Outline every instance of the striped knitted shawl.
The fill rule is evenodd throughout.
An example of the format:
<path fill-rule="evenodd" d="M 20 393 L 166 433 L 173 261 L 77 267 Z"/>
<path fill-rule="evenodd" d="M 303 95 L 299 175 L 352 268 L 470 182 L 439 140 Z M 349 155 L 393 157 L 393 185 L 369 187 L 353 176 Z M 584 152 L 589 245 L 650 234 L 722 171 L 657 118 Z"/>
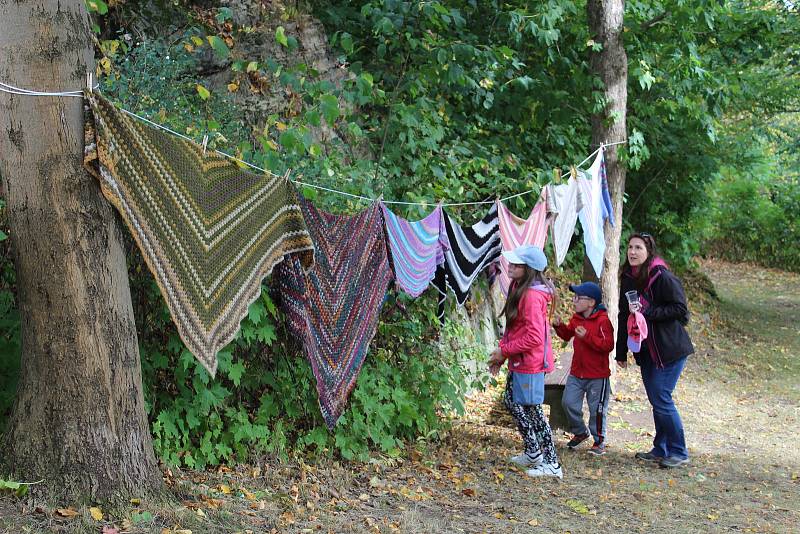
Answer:
<path fill-rule="evenodd" d="M 260 294 L 262 280 L 287 253 L 298 253 L 302 264 L 309 267 L 313 260 L 313 246 L 291 185 L 284 178 L 258 175 L 243 171 L 227 159 L 204 153 L 202 147 L 163 132 L 124 115 L 108 101 L 95 93 L 89 96 L 86 119 L 85 167 L 99 179 L 104 196 L 116 207 L 128 226 L 158 284 L 183 342 L 213 376 L 217 366 L 216 353 L 233 339 L 249 306 Z"/>
<path fill-rule="evenodd" d="M 273 279 L 280 296 L 281 306 L 286 312 L 290 329 L 303 343 L 305 352 L 315 375 L 321 412 L 329 428 L 333 428 L 344 409 L 366 355 L 368 346 L 376 331 L 380 309 L 392 276 L 388 261 L 380 208 L 377 202 L 360 214 L 352 216 L 338 216 L 323 212 L 301 197 L 300 203 L 315 247 L 315 264 L 306 275 L 296 258 L 280 264 Z"/>
<path fill-rule="evenodd" d="M 547 204 L 547 188 L 542 190 L 541 198 L 534 207 L 528 219 L 524 220 L 513 214 L 501 201 L 497 201 L 500 234 L 503 250 L 512 250 L 522 245 L 533 245 L 543 248 L 546 240 L 549 223 Z M 508 275 L 508 261 L 501 255 L 500 262 L 500 272 L 498 279 L 502 292 L 507 295 L 510 284 L 510 279 Z"/>
<path fill-rule="evenodd" d="M 462 228 L 448 213 L 443 211 L 444 224 L 450 248 L 444 252 L 445 262 L 437 267 L 433 284 L 439 292 L 438 318 L 442 319 L 444 315 L 444 304 L 447 297 L 447 288 L 451 289 L 456 297 L 457 304 L 462 307 L 469 295 L 470 287 L 479 274 L 489 265 L 499 257 L 501 252 L 501 241 L 498 229 L 499 221 L 496 203 L 482 219 L 470 227 Z"/>
<path fill-rule="evenodd" d="M 601 191 L 604 215 L 608 219 L 611 226 L 615 225 L 612 200 L 610 194 L 607 176 L 607 169 L 604 156 L 604 150 L 602 147 L 596 159 L 599 160 L 598 173 L 601 186 Z"/>
<path fill-rule="evenodd" d="M 437 266 L 444 262 L 444 251 L 449 249 L 443 218 L 441 206 L 437 206 L 433 212 L 420 221 L 410 222 L 397 216 L 381 203 L 385 220 L 387 238 L 389 243 L 396 280 L 399 286 L 412 297 L 420 296 L 434 277 Z"/>

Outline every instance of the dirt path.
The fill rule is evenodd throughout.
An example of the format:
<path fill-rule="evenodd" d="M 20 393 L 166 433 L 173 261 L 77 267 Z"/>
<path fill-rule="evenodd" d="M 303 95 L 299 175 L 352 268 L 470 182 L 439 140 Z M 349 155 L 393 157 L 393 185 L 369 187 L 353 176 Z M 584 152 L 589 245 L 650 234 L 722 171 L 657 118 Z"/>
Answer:
<path fill-rule="evenodd" d="M 708 261 L 702 265 L 719 291 L 725 321 L 697 309 L 692 322 L 692 334 L 698 350 L 687 366 L 675 396 L 683 417 L 692 459 L 691 468 L 668 471 L 632 460 L 633 451 L 649 449 L 652 433 L 651 413 L 635 368 L 618 374 L 616 399 L 612 403 L 608 454 L 599 458 L 565 449 L 566 437 L 559 434 L 557 443 L 565 474 L 564 481 L 530 479 L 505 462 L 519 447 L 519 438 L 505 419 L 490 415 L 498 390 L 487 391 L 469 400 L 469 412 L 442 443 L 420 443 L 406 461 L 377 460 L 355 471 L 352 466 L 295 464 L 215 473 L 196 473 L 175 481 L 184 504 L 176 510 L 143 506 L 136 517 L 128 510 L 110 511 L 119 531 L 168 533 L 197 532 L 389 532 L 419 533 L 460 532 L 665 532 L 800 532 L 800 452 L 795 435 L 800 419 L 800 324 L 793 319 L 800 314 L 800 275 Z M 71 521 L 28 509 L 20 516 L 21 504 L 0 500 L 0 531 L 19 532 L 100 532 L 103 524 L 92 520 L 86 512 Z"/>

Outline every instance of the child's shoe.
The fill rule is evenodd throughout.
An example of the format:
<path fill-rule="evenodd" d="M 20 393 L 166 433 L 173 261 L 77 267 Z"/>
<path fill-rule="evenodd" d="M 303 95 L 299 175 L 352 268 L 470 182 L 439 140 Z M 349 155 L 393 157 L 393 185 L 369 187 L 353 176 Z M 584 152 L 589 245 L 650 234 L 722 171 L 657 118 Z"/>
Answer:
<path fill-rule="evenodd" d="M 541 452 L 538 452 L 532 455 L 525 452 L 521 453 L 521 454 L 511 457 L 510 460 L 513 463 L 525 469 L 536 467 L 543 463 L 543 458 Z"/>
<path fill-rule="evenodd" d="M 577 434 L 573 436 L 571 440 L 567 444 L 568 449 L 574 449 L 583 442 L 591 436 L 587 432 L 582 434 Z"/>
<path fill-rule="evenodd" d="M 606 453 L 605 444 L 601 443 L 594 443 L 592 447 L 588 450 L 587 449 L 587 453 L 597 456 L 600 456 L 605 454 Z"/>
<path fill-rule="evenodd" d="M 562 468 L 560 464 L 551 464 L 543 463 L 538 466 L 526 471 L 526 475 L 533 477 L 554 477 L 559 479 L 563 478 Z"/>

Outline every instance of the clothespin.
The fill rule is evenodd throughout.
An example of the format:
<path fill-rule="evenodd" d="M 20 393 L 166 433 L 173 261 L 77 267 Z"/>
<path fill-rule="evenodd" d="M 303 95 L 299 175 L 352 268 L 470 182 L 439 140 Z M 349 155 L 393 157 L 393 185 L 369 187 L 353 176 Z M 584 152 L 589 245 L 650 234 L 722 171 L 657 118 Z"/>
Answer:
<path fill-rule="evenodd" d="M 289 176 L 292 170 L 291 168 L 288 168 L 284 174 L 283 176 L 284 180 L 288 180 L 289 178 Z"/>
<path fill-rule="evenodd" d="M 93 84 L 94 86 L 93 79 L 93 74 L 91 71 L 87 71 L 87 89 L 89 94 L 93 94 Z"/>
<path fill-rule="evenodd" d="M 202 141 L 203 155 L 204 157 L 206 154 L 208 141 L 209 139 L 208 134 L 205 134 Z"/>
<path fill-rule="evenodd" d="M 577 179 L 577 170 L 575 166 L 571 166 L 570 171 L 570 175 L 572 179 Z"/>

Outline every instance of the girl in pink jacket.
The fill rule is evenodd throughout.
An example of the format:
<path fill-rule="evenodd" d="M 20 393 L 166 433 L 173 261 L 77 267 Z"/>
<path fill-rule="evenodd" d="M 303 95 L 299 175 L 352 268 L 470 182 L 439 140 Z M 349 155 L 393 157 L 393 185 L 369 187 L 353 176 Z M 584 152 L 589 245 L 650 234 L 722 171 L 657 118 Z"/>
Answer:
<path fill-rule="evenodd" d="M 496 376 L 503 363 L 507 361 L 509 373 L 504 398 L 505 404 L 514 418 L 525 445 L 525 451 L 509 460 L 526 469 L 527 475 L 535 477 L 548 476 L 563 478 L 562 468 L 556 453 L 551 430 L 542 408 L 544 397 L 544 374 L 553 370 L 553 356 L 547 306 L 555 299 L 555 292 L 552 282 L 544 276 L 547 260 L 541 248 L 524 244 L 512 251 L 504 251 L 503 254 L 509 262 L 509 276 L 512 281 L 503 314 L 506 320 L 506 332 L 489 360 L 490 372 Z"/>

